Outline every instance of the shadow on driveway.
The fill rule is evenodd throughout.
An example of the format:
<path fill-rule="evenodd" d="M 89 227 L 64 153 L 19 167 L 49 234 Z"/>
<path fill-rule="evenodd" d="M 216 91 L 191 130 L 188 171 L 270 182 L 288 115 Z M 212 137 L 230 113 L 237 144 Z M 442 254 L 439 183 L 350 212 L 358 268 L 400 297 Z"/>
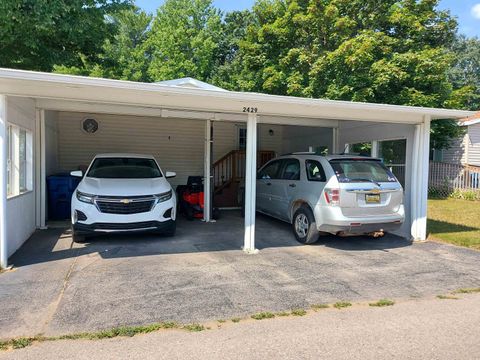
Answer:
<path fill-rule="evenodd" d="M 243 243 L 244 230 L 243 219 L 237 211 L 223 212 L 223 216 L 218 222 L 206 224 L 199 221 L 190 222 L 180 218 L 175 237 L 167 237 L 157 234 L 138 233 L 109 235 L 98 236 L 89 238 L 87 242 L 80 244 L 71 243 L 71 229 L 59 228 L 36 232 L 10 259 L 10 263 L 18 267 L 71 258 L 96 253 L 105 259 L 121 257 L 144 256 L 241 250 Z M 384 250 L 401 247 L 410 246 L 412 242 L 401 237 L 389 234 L 382 238 L 373 238 L 365 236 L 351 237 L 324 236 L 319 238 L 319 242 L 310 246 L 325 246 L 340 250 L 353 250 L 357 251 Z M 304 246 L 295 241 L 290 225 L 258 213 L 256 231 L 256 247 L 260 250 L 271 248 L 293 247 Z"/>

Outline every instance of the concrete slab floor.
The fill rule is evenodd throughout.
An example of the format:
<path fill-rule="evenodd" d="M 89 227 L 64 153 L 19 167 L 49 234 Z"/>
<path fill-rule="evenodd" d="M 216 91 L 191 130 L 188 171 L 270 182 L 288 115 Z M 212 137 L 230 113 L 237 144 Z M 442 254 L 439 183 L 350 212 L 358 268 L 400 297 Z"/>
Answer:
<path fill-rule="evenodd" d="M 146 324 L 160 321 L 197 322 L 246 316 L 261 311 L 279 311 L 342 300 L 358 301 L 385 298 L 405 298 L 439 294 L 459 288 L 480 286 L 480 252 L 436 243 L 414 243 L 392 235 L 379 239 L 363 237 L 348 238 L 326 237 L 313 246 L 302 246 L 295 241 L 289 225 L 261 215 L 257 216 L 257 247 L 261 250 L 259 255 L 246 255 L 240 249 L 243 242 L 243 220 L 238 212 L 224 212 L 222 219 L 215 223 L 179 221 L 177 236 L 171 238 L 154 235 L 131 235 L 98 237 L 85 244 L 73 244 L 67 230 L 57 228 L 38 232 L 10 259 L 16 270 L 0 274 L 0 338 L 44 334 L 49 335 L 98 330 L 117 326 Z"/>

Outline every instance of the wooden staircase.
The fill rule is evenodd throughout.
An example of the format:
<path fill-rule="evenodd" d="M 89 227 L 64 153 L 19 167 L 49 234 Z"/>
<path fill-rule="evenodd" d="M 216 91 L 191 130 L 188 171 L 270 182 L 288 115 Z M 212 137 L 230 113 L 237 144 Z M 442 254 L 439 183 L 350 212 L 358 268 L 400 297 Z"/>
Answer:
<path fill-rule="evenodd" d="M 245 150 L 232 150 L 218 160 L 213 164 L 214 207 L 233 207 L 238 206 L 238 188 L 245 176 L 245 164 L 246 160 L 245 155 Z M 257 168 L 259 168 L 271 159 L 275 157 L 275 151 L 257 151 Z"/>

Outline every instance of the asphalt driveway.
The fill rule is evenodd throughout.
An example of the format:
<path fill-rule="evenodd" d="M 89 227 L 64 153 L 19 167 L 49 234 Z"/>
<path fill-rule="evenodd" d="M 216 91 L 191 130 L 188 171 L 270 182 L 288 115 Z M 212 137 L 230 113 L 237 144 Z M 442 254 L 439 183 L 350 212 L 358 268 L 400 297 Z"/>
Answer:
<path fill-rule="evenodd" d="M 257 218 L 257 246 L 261 251 L 259 255 L 246 255 L 240 249 L 243 242 L 243 220 L 237 212 L 226 212 L 218 223 L 180 222 L 177 236 L 170 238 L 148 235 L 97 238 L 84 245 L 73 244 L 69 235 L 64 229 L 53 229 L 37 232 L 9 261 L 15 265 L 15 271 L 0 274 L 0 338 L 41 334 L 54 335 L 66 333 L 97 330 L 116 326 L 145 324 L 159 321 L 196 322 L 244 316 L 261 311 L 279 311 L 342 300 L 358 301 L 385 298 L 407 298 L 438 294 L 464 287 L 478 287 L 480 283 L 480 252 L 431 242 L 415 243 L 390 235 L 380 239 L 327 237 L 314 246 L 302 246 L 296 243 L 288 225 L 262 216 Z"/>

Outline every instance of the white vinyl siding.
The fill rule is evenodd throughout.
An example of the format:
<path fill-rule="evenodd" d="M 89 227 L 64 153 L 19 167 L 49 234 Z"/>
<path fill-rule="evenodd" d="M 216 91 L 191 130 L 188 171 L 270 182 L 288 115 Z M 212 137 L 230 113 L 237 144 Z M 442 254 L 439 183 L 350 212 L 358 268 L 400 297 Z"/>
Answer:
<path fill-rule="evenodd" d="M 237 149 L 237 144 L 238 128 L 242 124 L 237 124 L 230 122 L 213 122 L 213 161 L 216 161 L 231 151 Z"/>
<path fill-rule="evenodd" d="M 159 163 L 163 171 L 173 171 L 177 173 L 177 177 L 170 180 L 173 185 L 185 184 L 189 175 L 203 175 L 204 153 L 204 137 L 205 125 L 203 121 L 179 119 L 146 117 L 122 116 L 99 114 L 89 114 L 88 117 L 94 117 L 99 123 L 99 130 L 93 134 L 88 134 L 81 130 L 81 124 L 86 115 L 81 113 L 59 112 L 58 117 L 58 166 L 61 171 L 67 172 L 88 166 L 95 155 L 101 153 L 136 153 L 153 155 Z"/>
<path fill-rule="evenodd" d="M 480 123 L 468 126 L 468 132 L 461 138 L 452 141 L 451 146 L 443 151 L 442 161 L 448 163 L 463 164 L 467 164 L 476 166 L 480 166 Z"/>
<path fill-rule="evenodd" d="M 167 118 L 124 116 L 101 114 L 88 114 L 88 117 L 95 118 L 99 124 L 99 130 L 93 134 L 88 134 L 81 130 L 82 120 L 86 118 L 87 114 L 71 112 L 58 112 L 56 130 L 58 146 L 56 158 L 59 164 L 49 164 L 48 158 L 54 158 L 53 153 L 54 149 L 47 150 L 47 168 L 54 167 L 61 172 L 67 172 L 79 169 L 85 169 L 96 154 L 113 152 L 151 154 L 157 159 L 163 171 L 173 171 L 177 172 L 177 177 L 171 180 L 173 185 L 185 184 L 189 175 L 203 175 L 204 153 L 204 137 L 205 125 L 204 121 Z M 238 147 L 238 128 L 242 125 L 230 122 L 214 122 L 213 160 L 216 160 Z M 261 124 L 259 128 L 259 149 L 282 153 L 282 126 Z M 54 126 L 51 123 L 47 129 Z M 268 131 L 273 129 L 273 135 Z"/>
<path fill-rule="evenodd" d="M 450 147 L 447 149 L 443 149 L 441 161 L 447 163 L 464 164 L 466 159 L 465 157 L 466 153 L 466 143 L 467 143 L 466 139 L 467 135 L 463 136 L 465 137 L 453 140 L 450 144 Z"/>
<path fill-rule="evenodd" d="M 17 148 L 11 148 L 11 176 L 10 193 L 7 200 L 7 220 L 8 256 L 12 255 L 35 230 L 36 226 L 35 221 L 35 194 L 33 186 L 34 176 L 33 172 L 35 161 L 33 157 L 35 126 L 35 101 L 29 98 L 24 98 L 7 96 L 7 121 L 10 126 L 12 147 L 14 146 Z M 22 144 L 22 150 L 19 149 Z"/>
<path fill-rule="evenodd" d="M 469 141 L 468 158 L 468 164 L 476 166 L 480 166 L 480 123 L 477 124 L 471 125 L 470 124 L 468 132 Z"/>

